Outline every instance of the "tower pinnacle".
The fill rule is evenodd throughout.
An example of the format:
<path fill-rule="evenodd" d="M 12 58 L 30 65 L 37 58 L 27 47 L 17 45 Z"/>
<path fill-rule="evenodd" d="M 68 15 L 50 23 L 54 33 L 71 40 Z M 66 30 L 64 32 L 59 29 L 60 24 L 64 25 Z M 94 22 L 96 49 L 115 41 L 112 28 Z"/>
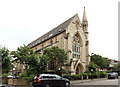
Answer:
<path fill-rule="evenodd" d="M 83 22 L 87 21 L 86 12 L 85 13 L 85 8 L 84 6 L 83 18 Z"/>

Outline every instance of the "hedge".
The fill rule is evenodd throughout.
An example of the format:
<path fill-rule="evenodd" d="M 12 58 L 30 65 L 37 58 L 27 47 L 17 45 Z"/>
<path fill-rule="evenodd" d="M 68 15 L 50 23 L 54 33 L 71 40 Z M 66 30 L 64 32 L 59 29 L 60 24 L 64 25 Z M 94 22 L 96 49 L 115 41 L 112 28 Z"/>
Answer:
<path fill-rule="evenodd" d="M 106 72 L 102 71 L 99 72 L 89 73 L 83 73 L 72 75 L 65 75 L 64 78 L 66 78 L 70 80 L 81 80 L 83 75 L 83 79 L 87 79 L 87 75 L 89 80 L 90 79 L 92 75 L 93 78 L 102 78 L 106 77 Z"/>
<path fill-rule="evenodd" d="M 70 80 L 81 80 L 82 79 L 82 75 L 65 75 L 64 78 L 66 78 Z"/>

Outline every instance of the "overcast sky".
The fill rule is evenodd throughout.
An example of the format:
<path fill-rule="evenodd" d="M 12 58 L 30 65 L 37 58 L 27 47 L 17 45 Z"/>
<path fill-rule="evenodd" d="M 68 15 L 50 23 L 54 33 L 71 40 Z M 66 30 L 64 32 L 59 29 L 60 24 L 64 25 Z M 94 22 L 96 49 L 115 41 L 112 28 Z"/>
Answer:
<path fill-rule="evenodd" d="M 81 22 L 82 22 L 83 13 L 84 7 L 85 5 L 87 19 L 88 19 L 89 42 L 90 41 L 89 53 L 95 53 L 111 59 L 118 59 L 118 1 L 120 0 L 0 0 L 0 45 L 7 47 L 10 51 L 18 49 L 16 48 L 25 44 L 27 44 L 26 45 L 36 39 L 49 31 L 68 19 L 73 16 L 77 13 L 79 17 Z"/>

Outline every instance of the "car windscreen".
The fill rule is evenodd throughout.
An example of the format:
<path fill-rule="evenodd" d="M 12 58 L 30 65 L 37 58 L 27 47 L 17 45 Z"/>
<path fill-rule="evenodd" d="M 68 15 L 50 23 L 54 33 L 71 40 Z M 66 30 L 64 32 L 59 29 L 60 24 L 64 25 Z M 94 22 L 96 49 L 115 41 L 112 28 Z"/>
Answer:
<path fill-rule="evenodd" d="M 63 78 L 57 75 L 56 76 L 55 75 L 56 79 L 60 79 Z"/>

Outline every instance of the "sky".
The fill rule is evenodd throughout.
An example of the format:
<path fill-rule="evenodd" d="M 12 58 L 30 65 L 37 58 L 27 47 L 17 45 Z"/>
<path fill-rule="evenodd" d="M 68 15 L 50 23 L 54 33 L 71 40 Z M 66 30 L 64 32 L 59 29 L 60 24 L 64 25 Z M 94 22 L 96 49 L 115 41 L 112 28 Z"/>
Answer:
<path fill-rule="evenodd" d="M 3 46 L 7 47 L 10 51 L 17 50 L 17 47 L 23 46 L 23 44 L 28 44 L 39 37 L 56 27 L 63 22 L 70 18 L 76 14 L 79 16 L 81 23 L 82 21 L 84 6 L 85 8 L 88 22 L 89 42 L 89 54 L 93 53 L 98 54 L 104 57 L 107 57 L 111 59 L 118 59 L 118 1 L 120 0 L 0 0 L 0 45 Z"/>

